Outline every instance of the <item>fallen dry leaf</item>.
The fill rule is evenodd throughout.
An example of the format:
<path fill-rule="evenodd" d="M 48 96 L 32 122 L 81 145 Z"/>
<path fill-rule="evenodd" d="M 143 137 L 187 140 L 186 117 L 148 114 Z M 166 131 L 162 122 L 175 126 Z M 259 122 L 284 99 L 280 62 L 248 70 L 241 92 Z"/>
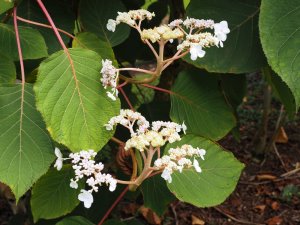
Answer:
<path fill-rule="evenodd" d="M 288 137 L 283 127 L 280 127 L 279 131 L 275 139 L 275 143 L 287 143 L 288 141 Z"/>
<path fill-rule="evenodd" d="M 162 221 L 160 217 L 154 212 L 150 209 L 143 206 L 139 209 L 140 212 L 150 225 L 151 224 L 156 225 L 160 225 Z"/>
<path fill-rule="evenodd" d="M 283 221 L 282 218 L 278 217 L 280 216 L 276 216 L 274 217 L 273 217 L 269 219 L 266 221 L 267 225 L 281 225 L 282 221 Z"/>
<path fill-rule="evenodd" d="M 258 175 L 255 177 L 259 180 L 273 180 L 277 178 L 276 176 L 268 174 L 260 174 L 262 175 Z"/>
<path fill-rule="evenodd" d="M 280 208 L 280 204 L 276 201 L 274 201 L 273 203 L 272 201 L 271 208 L 275 211 L 276 211 Z"/>
<path fill-rule="evenodd" d="M 257 205 L 253 208 L 256 210 L 261 214 L 263 214 L 265 210 L 266 206 L 267 205 Z"/>
<path fill-rule="evenodd" d="M 193 215 L 192 216 L 192 225 L 205 225 L 205 221 L 204 221 L 201 219 Z"/>

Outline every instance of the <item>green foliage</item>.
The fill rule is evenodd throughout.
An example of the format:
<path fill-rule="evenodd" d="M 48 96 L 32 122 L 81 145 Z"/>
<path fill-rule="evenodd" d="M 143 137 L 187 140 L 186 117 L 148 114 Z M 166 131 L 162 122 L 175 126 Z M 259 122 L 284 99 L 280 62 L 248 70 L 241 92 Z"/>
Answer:
<path fill-rule="evenodd" d="M 112 0 L 108 1 L 104 0 L 80 0 L 79 13 L 80 20 L 83 30 L 95 33 L 102 41 L 107 42 L 113 47 L 123 42 L 129 35 L 129 27 L 123 24 L 119 25 L 114 32 L 108 31 L 106 28 L 106 26 L 108 19 L 113 19 L 117 16 L 117 12 L 123 12 L 127 11 L 123 3 L 119 0 Z"/>
<path fill-rule="evenodd" d="M 171 117 L 173 121 L 186 124 L 188 128 L 187 132 L 203 136 L 215 140 L 221 139 L 223 137 L 235 126 L 235 119 L 230 108 L 226 103 L 218 87 L 218 81 L 216 76 L 213 76 L 199 70 L 187 70 L 181 72 L 172 88 L 170 117 Z M 216 126 L 216 121 L 218 121 L 218 126 Z"/>
<path fill-rule="evenodd" d="M 34 186 L 32 190 L 31 205 L 32 212 L 35 222 L 41 218 L 46 219 L 51 219 L 59 217 L 71 212 L 75 207 L 79 204 L 78 195 L 83 187 L 82 182 L 77 189 L 70 188 L 70 179 L 74 177 L 74 172 L 71 166 L 64 166 L 60 172 L 54 169 L 49 170 L 44 176 L 40 178 Z"/>
<path fill-rule="evenodd" d="M 115 58 L 113 50 L 110 45 L 107 41 L 103 41 L 98 38 L 95 34 L 88 32 L 82 32 L 84 33 L 80 33 L 76 34 L 76 39 L 73 40 L 73 48 L 80 48 L 89 49 L 96 52 L 104 59 L 109 59 L 114 62 Z"/>
<path fill-rule="evenodd" d="M 261 39 L 264 51 L 267 57 L 268 61 L 272 68 L 290 88 L 295 98 L 296 105 L 296 109 L 298 109 L 300 105 L 300 91 L 299 87 L 300 77 L 300 63 L 299 50 L 300 40 L 299 25 L 300 27 L 299 13 L 300 1 L 296 0 L 291 1 L 285 0 L 262 0 L 260 19 L 259 23 Z"/>
<path fill-rule="evenodd" d="M 220 147 L 220 146 L 213 142 L 201 137 L 193 135 L 188 135 L 183 137 L 181 141 L 167 145 L 166 149 L 184 144 L 188 144 L 193 146 L 197 146 L 206 150 L 205 160 L 199 163 L 202 170 L 201 174 L 192 169 L 184 169 L 182 173 L 176 172 L 172 174 L 172 182 L 167 184 L 171 192 L 175 194 L 176 197 L 182 201 L 192 204 L 199 207 L 208 207 L 217 205 L 223 202 L 234 190 L 244 165 L 235 158 L 232 153 L 226 151 Z"/>
<path fill-rule="evenodd" d="M 0 14 L 1 14 L 12 8 L 14 5 L 13 1 L 9 2 L 11 1 L 5 0 L 0 0 Z"/>
<path fill-rule="evenodd" d="M 266 61 L 261 47 L 258 32 L 258 25 L 257 27 L 260 2 L 259 0 L 224 0 L 220 1 L 216 0 L 191 0 L 191 1 L 187 9 L 187 16 L 190 17 L 208 19 L 213 19 L 216 23 L 224 20 L 228 21 L 230 32 L 228 38 L 224 44 L 224 48 L 214 48 L 208 49 L 204 58 L 201 58 L 195 61 L 191 61 L 189 57 L 185 57 L 185 60 L 197 67 L 206 69 L 211 72 L 230 73 L 237 73 L 254 72 L 266 65 Z"/>
<path fill-rule="evenodd" d="M 112 135 L 112 132 L 107 132 L 104 125 L 110 118 L 119 112 L 119 101 L 112 101 L 107 97 L 105 92 L 100 83 L 99 75 L 101 58 L 95 52 L 84 49 L 69 49 L 70 57 L 72 62 L 71 66 L 68 56 L 64 51 L 60 51 L 52 55 L 40 65 L 37 80 L 35 84 L 35 91 L 37 98 L 37 107 L 44 117 L 49 132 L 54 140 L 65 145 L 73 151 L 77 151 L 91 149 L 98 151 L 106 144 Z"/>
<path fill-rule="evenodd" d="M 14 62 L 10 59 L 2 55 L 0 55 L 0 84 L 9 83 L 14 83 L 16 78 L 16 70 Z"/>
<path fill-rule="evenodd" d="M 52 17 L 55 18 L 55 22 L 59 28 L 70 33 L 74 32 L 74 26 L 75 14 L 73 10 L 69 0 L 43 0 L 43 2 Z M 18 15 L 23 18 L 48 25 L 48 21 L 38 6 L 37 1 L 27 0 L 22 0 L 18 8 Z M 37 29 L 41 33 L 45 40 L 48 49 L 48 53 L 51 54 L 61 49 L 61 47 L 52 29 L 47 28 L 25 23 L 22 23 L 22 25 L 32 27 Z M 62 38 L 65 43 L 69 42 L 70 38 L 64 34 L 62 34 Z"/>
<path fill-rule="evenodd" d="M 74 217 L 69 217 L 65 218 L 57 223 L 55 224 L 58 225 L 94 225 L 94 224 L 85 218 L 80 216 L 72 216 Z"/>
<path fill-rule="evenodd" d="M 8 185 L 14 194 L 17 200 L 47 171 L 54 158 L 52 143 L 48 135 L 41 117 L 39 113 L 35 108 L 35 100 L 31 84 L 23 85 L 19 84 L 5 87 L 0 87 L 0 102 L 1 106 L 0 111 L 0 119 L 1 123 L 0 132 L 0 157 L 1 161 L 0 166 L 0 180 Z"/>
<path fill-rule="evenodd" d="M 41 34 L 36 30 L 28 27 L 24 27 L 18 26 L 19 31 L 21 44 L 22 47 L 23 59 L 35 59 L 42 58 L 48 56 L 47 49 L 45 42 Z M 15 61 L 19 60 L 18 52 L 17 47 L 15 35 L 14 27 L 8 24 L 0 23 L 0 52 Z"/>
<path fill-rule="evenodd" d="M 142 183 L 141 187 L 142 195 L 143 193 L 144 206 L 151 209 L 160 216 L 162 216 L 166 210 L 169 204 L 170 203 L 175 200 L 175 198 L 173 194 L 169 191 L 164 181 L 161 177 L 157 175 L 147 179 Z"/>

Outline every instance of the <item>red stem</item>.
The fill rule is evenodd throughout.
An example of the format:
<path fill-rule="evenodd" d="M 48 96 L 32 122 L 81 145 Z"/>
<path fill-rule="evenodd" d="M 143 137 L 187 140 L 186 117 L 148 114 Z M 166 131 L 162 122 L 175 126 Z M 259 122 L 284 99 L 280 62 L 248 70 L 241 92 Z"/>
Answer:
<path fill-rule="evenodd" d="M 146 84 L 137 84 L 143 86 L 156 90 L 167 93 L 171 95 L 171 94 L 175 94 L 175 93 L 169 90 L 157 87 L 152 85 Z"/>
<path fill-rule="evenodd" d="M 132 111 L 135 111 L 134 108 L 131 103 L 125 92 L 122 88 L 117 89 L 120 90 L 120 91 L 125 99 L 127 103 Z"/>
<path fill-rule="evenodd" d="M 102 225 L 107 218 L 111 212 L 120 201 L 127 192 L 128 190 L 128 186 L 127 186 L 118 197 L 108 210 L 102 218 L 100 222 L 99 221 L 98 225 Z"/>
<path fill-rule="evenodd" d="M 17 7 L 14 7 L 13 12 L 14 29 L 15 31 L 17 45 L 19 57 L 20 62 L 21 74 L 22 83 L 24 86 L 25 82 L 25 76 L 24 65 L 23 61 L 22 50 L 21 46 L 19 33 L 18 29 L 17 20 Z"/>
<path fill-rule="evenodd" d="M 50 28 L 51 30 L 52 26 L 45 24 L 29 20 L 25 19 L 21 17 L 17 16 L 17 19 L 20 21 L 31 24 L 38 26 L 44 27 L 46 28 Z M 75 39 L 77 38 L 73 35 L 64 30 L 57 28 L 58 31 L 62 33 L 63 33 L 69 37 L 73 39 Z"/>
<path fill-rule="evenodd" d="M 47 10 L 41 0 L 37 0 L 37 2 L 39 5 L 39 6 L 43 12 L 51 26 L 60 44 L 66 53 L 69 55 L 67 48 L 62 39 L 58 31 L 58 30 L 53 21 Z"/>

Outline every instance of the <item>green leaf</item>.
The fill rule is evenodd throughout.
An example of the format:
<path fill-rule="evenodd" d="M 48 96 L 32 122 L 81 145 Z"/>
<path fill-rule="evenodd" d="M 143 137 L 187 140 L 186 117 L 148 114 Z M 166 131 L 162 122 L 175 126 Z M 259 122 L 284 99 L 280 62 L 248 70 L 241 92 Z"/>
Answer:
<path fill-rule="evenodd" d="M 14 4 L 14 1 L 4 0 L 0 0 L 0 14 L 1 14 L 7 11 L 8 9 L 13 8 Z"/>
<path fill-rule="evenodd" d="M 275 71 L 288 86 L 291 90 L 295 98 L 296 104 L 296 109 L 298 109 L 300 105 L 300 90 L 299 86 L 300 80 L 300 31 L 299 33 L 300 22 L 299 18 L 300 14 L 300 1 L 298 0 L 291 1 L 285 0 L 264 0 L 262 1 L 259 25 L 262 44 L 265 53 L 269 63 L 274 71 Z"/>
<path fill-rule="evenodd" d="M 51 219 L 59 217 L 65 215 L 70 212 L 79 204 L 78 195 L 83 187 L 83 184 L 79 184 L 78 189 L 74 189 L 70 187 L 70 179 L 74 177 L 74 172 L 71 166 L 64 166 L 60 172 L 55 169 L 49 170 L 44 176 L 40 178 L 34 186 L 32 190 L 31 202 L 31 206 L 33 217 L 35 222 L 41 218 L 47 219 Z"/>
<path fill-rule="evenodd" d="M 255 0 L 191 0 L 191 1 L 187 9 L 187 16 L 202 19 L 213 19 L 216 23 L 225 20 L 227 21 L 231 32 L 228 35 L 227 39 L 224 43 L 224 47 L 222 48 L 213 47 L 205 50 L 207 51 L 205 57 L 194 61 L 190 60 L 189 55 L 185 57 L 188 62 L 200 68 L 203 68 L 210 72 L 231 73 L 237 73 L 254 72 L 266 65 L 266 61 L 261 47 L 258 32 L 258 17 L 260 0 Z"/>
<path fill-rule="evenodd" d="M 42 114 L 46 123 L 47 128 L 54 140 L 65 145 L 73 151 L 77 151 L 91 149 L 98 151 L 106 144 L 111 137 L 113 133 L 106 130 L 104 126 L 110 118 L 119 113 L 120 105 L 119 101 L 113 101 L 106 96 L 106 93 L 100 82 L 101 57 L 96 53 L 92 51 L 84 49 L 68 49 L 72 65 L 70 62 L 67 53 L 60 51 L 52 55 L 42 63 L 39 68 L 37 80 L 34 88 L 37 98 L 37 107 Z"/>
<path fill-rule="evenodd" d="M 143 182 L 141 186 L 141 190 L 143 195 L 144 203 L 145 207 L 150 208 L 156 213 L 160 216 L 162 216 L 168 207 L 169 203 L 170 203 L 175 200 L 175 198 L 173 194 L 169 191 L 163 179 L 159 176 L 154 176 L 147 179 Z"/>
<path fill-rule="evenodd" d="M 217 77 L 198 70 L 187 70 L 181 72 L 177 78 L 172 88 L 170 117 L 175 122 L 180 123 L 185 122 L 187 128 L 187 132 L 206 137 L 214 140 L 218 140 L 225 136 L 235 125 L 235 119 L 230 108 L 226 103 L 218 87 L 218 81 Z"/>
<path fill-rule="evenodd" d="M 72 5 L 69 0 L 43 0 L 44 5 L 54 21 L 56 26 L 61 29 L 70 33 L 74 33 L 75 15 Z M 26 19 L 45 24 L 49 24 L 49 22 L 36 2 L 31 0 L 22 0 L 21 4 L 18 7 L 18 16 Z M 46 42 L 48 49 L 49 55 L 61 49 L 61 46 L 58 41 L 52 29 L 47 28 L 25 23 L 21 25 L 33 27 L 40 31 L 44 38 Z M 60 33 L 63 40 L 66 44 L 69 42 L 70 38 L 64 34 Z"/>
<path fill-rule="evenodd" d="M 154 99 L 155 93 L 156 92 L 152 89 L 141 85 L 132 84 L 131 87 L 131 91 L 134 96 L 133 105 L 135 109 L 139 108 L 142 104 L 146 104 L 150 103 Z M 134 76 L 135 79 L 140 80 L 147 78 L 148 78 L 152 75 L 146 74 L 139 74 L 139 73 Z M 148 84 L 155 86 L 159 84 L 159 79 L 156 79 L 156 80 Z"/>
<path fill-rule="evenodd" d="M 130 29 L 128 25 L 123 24 L 117 25 L 115 32 L 107 31 L 106 25 L 109 19 L 115 19 L 117 15 L 117 12 L 123 12 L 128 11 L 120 0 L 112 0 L 108 1 L 104 0 L 81 0 L 79 7 L 79 15 L 81 23 L 85 31 L 93 32 L 102 40 L 109 43 L 113 47 L 123 42 L 129 35 Z"/>
<path fill-rule="evenodd" d="M 76 48 L 81 48 L 88 49 L 92 50 L 96 52 L 104 59 L 108 59 L 112 61 L 115 61 L 115 58 L 113 50 L 108 42 L 101 40 L 94 34 L 89 32 L 82 32 L 84 33 L 80 33 L 76 34 L 76 39 L 73 40 L 73 47 Z"/>
<path fill-rule="evenodd" d="M 225 151 L 217 144 L 204 138 L 193 135 L 188 135 L 183 137 L 181 141 L 166 146 L 166 149 L 179 146 L 186 144 L 205 149 L 206 151 L 205 160 L 200 160 L 199 164 L 202 170 L 201 173 L 196 172 L 193 168 L 189 169 L 185 169 L 182 173 L 176 172 L 172 174 L 172 182 L 167 184 L 171 192 L 180 200 L 194 205 L 198 207 L 211 207 L 220 204 L 233 192 L 235 188 L 244 165 L 237 160 L 232 153 Z"/>
<path fill-rule="evenodd" d="M 6 183 L 12 190 L 17 200 L 47 171 L 54 158 L 52 143 L 47 133 L 41 116 L 35 107 L 35 101 L 32 86 L 29 84 L 23 85 L 19 84 L 8 87 L 0 87 L 0 162 L 0 178 L 1 182 Z"/>
<path fill-rule="evenodd" d="M 235 109 L 242 103 L 243 99 L 246 94 L 247 90 L 247 83 L 245 74 L 243 74 L 235 75 L 231 74 L 220 75 L 221 80 L 221 84 L 222 90 L 226 98 L 226 99 L 233 108 L 233 110 L 237 110 Z"/>
<path fill-rule="evenodd" d="M 16 70 L 14 62 L 8 58 L 2 55 L 0 55 L 0 84 L 7 83 L 14 83 L 16 79 Z"/>
<path fill-rule="evenodd" d="M 47 49 L 45 42 L 41 34 L 37 30 L 27 27 L 18 26 L 21 45 L 22 49 L 23 59 L 35 59 L 42 58 L 48 56 Z M 6 56 L 14 60 L 19 60 L 19 57 L 17 47 L 15 34 L 14 27 L 0 22 L 0 52 Z"/>
<path fill-rule="evenodd" d="M 94 225 L 94 224 L 85 218 L 80 216 L 72 216 L 74 217 L 69 217 L 65 218 L 57 223 L 55 224 L 58 225 Z"/>

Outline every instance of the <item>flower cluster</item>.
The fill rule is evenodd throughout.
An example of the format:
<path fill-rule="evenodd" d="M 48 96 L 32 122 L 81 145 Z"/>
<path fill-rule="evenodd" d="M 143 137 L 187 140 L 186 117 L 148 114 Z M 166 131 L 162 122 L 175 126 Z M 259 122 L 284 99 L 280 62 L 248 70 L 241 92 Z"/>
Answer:
<path fill-rule="evenodd" d="M 116 20 L 110 19 L 108 20 L 107 27 L 108 30 L 114 32 L 117 25 L 121 23 L 123 23 L 127 24 L 132 27 L 136 26 L 137 25 L 136 21 L 138 20 L 141 21 L 147 19 L 147 20 L 151 20 L 155 15 L 155 14 L 143 9 L 138 9 L 140 10 L 131 10 L 128 12 L 118 12 L 118 17 L 117 15 Z"/>
<path fill-rule="evenodd" d="M 127 109 L 121 109 L 120 111 L 120 115 L 111 118 L 107 124 L 105 124 L 106 129 L 109 130 L 113 130 L 114 126 L 118 124 L 120 124 L 125 127 L 130 131 L 132 137 L 138 135 L 136 134 L 141 134 L 145 132 L 149 127 L 149 123 L 140 113 Z M 136 129 L 134 129 L 134 125 L 138 125 Z"/>
<path fill-rule="evenodd" d="M 225 21 L 221 21 L 220 23 L 216 23 L 212 20 L 207 20 L 190 18 L 186 18 L 184 21 L 179 19 L 172 21 L 168 26 L 172 28 L 178 28 L 183 30 L 183 27 L 189 31 L 185 33 L 185 37 L 182 41 L 177 47 L 177 49 L 182 51 L 185 50 L 189 50 L 191 55 L 191 59 L 195 61 L 198 57 L 200 58 L 204 57 L 205 53 L 204 48 L 208 48 L 212 46 L 219 46 L 223 47 L 223 41 L 227 40 L 227 35 L 230 31 L 228 27 L 228 23 Z M 207 32 L 200 32 L 205 29 L 214 29 L 214 34 Z"/>
<path fill-rule="evenodd" d="M 117 96 L 118 96 L 117 84 L 118 78 L 118 70 L 112 65 L 112 61 L 111 61 L 107 59 L 106 60 L 102 60 L 102 67 L 101 71 L 102 77 L 100 80 L 101 81 L 104 88 L 110 87 L 111 88 L 111 92 L 109 91 L 106 92 L 108 97 L 115 101 Z"/>
<path fill-rule="evenodd" d="M 157 159 L 154 163 L 155 168 L 159 169 L 163 169 L 162 175 L 160 176 L 170 183 L 172 182 L 172 178 L 171 175 L 174 171 L 178 171 L 181 173 L 184 168 L 189 168 L 194 167 L 195 171 L 200 173 L 203 171 L 202 170 L 197 159 L 195 159 L 200 157 L 203 161 L 204 160 L 204 156 L 206 153 L 205 149 L 194 148 L 190 145 L 183 145 L 183 146 L 175 148 L 170 148 L 168 152 L 170 154 L 166 155 L 165 155 L 161 158 Z M 192 161 L 191 159 L 193 159 L 193 163 Z"/>
<path fill-rule="evenodd" d="M 186 127 L 184 123 L 182 125 L 172 122 L 154 121 L 151 125 L 151 129 L 149 123 L 140 113 L 129 110 L 125 110 L 121 109 L 119 116 L 114 117 L 105 125 L 107 130 L 112 130 L 115 125 L 120 124 L 130 130 L 131 138 L 126 142 L 125 147 L 125 151 L 131 148 L 135 148 L 141 151 L 146 150 L 150 145 L 153 147 L 160 147 L 166 144 L 166 142 L 173 143 L 173 142 L 181 140 L 179 133 L 182 131 L 184 132 L 186 131 Z M 133 128 L 136 124 L 136 129 Z"/>
<path fill-rule="evenodd" d="M 96 152 L 92 150 L 85 151 L 83 150 L 77 153 L 73 153 L 69 154 L 69 158 L 62 158 L 62 154 L 58 148 L 56 148 L 55 151 L 57 158 L 55 165 L 59 171 L 61 169 L 63 160 L 71 159 L 72 167 L 75 173 L 75 178 L 70 180 L 70 187 L 76 189 L 78 188 L 78 182 L 82 179 L 86 179 L 86 184 L 91 188 L 88 190 L 81 189 L 79 196 L 78 194 L 78 199 L 83 202 L 85 207 L 89 209 L 93 201 L 92 191 L 98 192 L 98 188 L 104 184 L 109 185 L 109 190 L 113 192 L 116 188 L 117 182 L 110 174 L 101 173 L 105 166 L 101 162 L 97 163 L 93 160 L 96 155 Z"/>

